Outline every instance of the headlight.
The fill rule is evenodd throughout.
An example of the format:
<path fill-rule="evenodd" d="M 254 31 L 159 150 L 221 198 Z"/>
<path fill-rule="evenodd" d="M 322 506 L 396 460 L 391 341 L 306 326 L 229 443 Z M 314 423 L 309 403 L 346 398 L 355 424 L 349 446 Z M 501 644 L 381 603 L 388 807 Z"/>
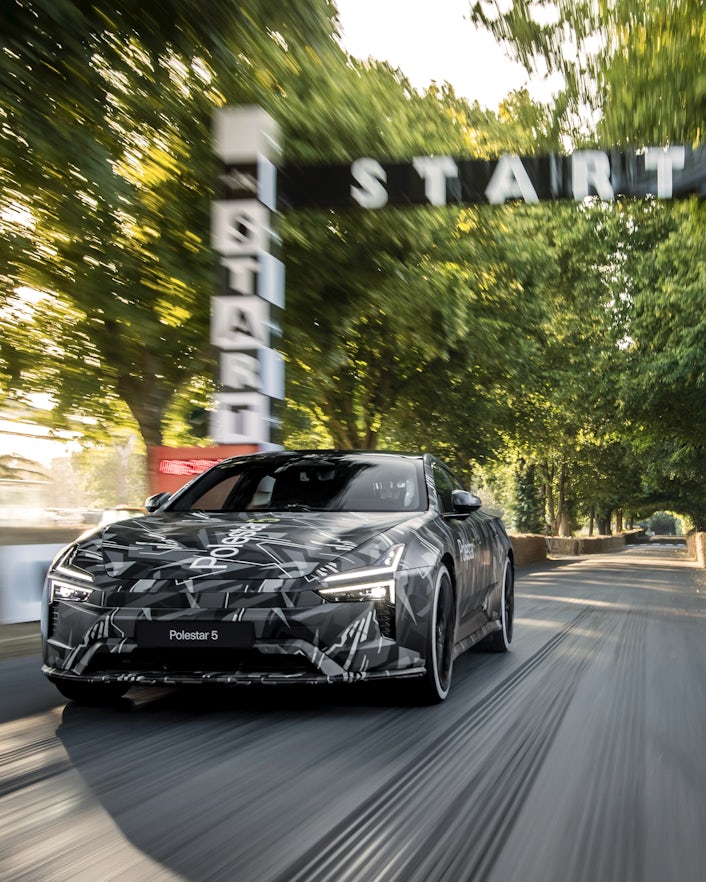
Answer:
<path fill-rule="evenodd" d="M 72 560 L 76 550 L 76 546 L 72 546 L 55 560 L 51 568 L 48 576 L 50 600 L 65 600 L 81 602 L 88 600 L 94 589 L 93 584 L 93 577 L 87 572 L 71 565 Z"/>
<path fill-rule="evenodd" d="M 405 547 L 402 543 L 389 548 L 374 566 L 332 575 L 324 578 L 318 591 L 328 600 L 342 602 L 386 599 L 391 603 L 395 603 L 395 574 Z"/>
<path fill-rule="evenodd" d="M 82 602 L 87 600 L 93 592 L 93 588 L 86 587 L 73 584 L 50 577 L 51 600 L 65 600 Z"/>

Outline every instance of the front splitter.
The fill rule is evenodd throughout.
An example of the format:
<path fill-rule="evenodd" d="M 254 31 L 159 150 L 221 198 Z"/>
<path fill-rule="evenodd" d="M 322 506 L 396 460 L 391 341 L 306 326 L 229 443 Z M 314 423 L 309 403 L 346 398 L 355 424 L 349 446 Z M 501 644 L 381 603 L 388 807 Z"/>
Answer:
<path fill-rule="evenodd" d="M 123 684 L 153 686 L 179 686 L 212 684 L 230 686 L 300 684 L 309 684 L 314 685 L 369 682 L 393 679 L 407 679 L 421 677 L 426 673 L 426 668 L 422 667 L 393 670 L 357 672 L 345 671 L 335 674 L 327 675 L 310 673 L 244 672 L 177 672 L 131 671 L 102 672 L 97 674 L 76 675 L 44 665 L 41 671 L 53 682 L 92 684 Z"/>

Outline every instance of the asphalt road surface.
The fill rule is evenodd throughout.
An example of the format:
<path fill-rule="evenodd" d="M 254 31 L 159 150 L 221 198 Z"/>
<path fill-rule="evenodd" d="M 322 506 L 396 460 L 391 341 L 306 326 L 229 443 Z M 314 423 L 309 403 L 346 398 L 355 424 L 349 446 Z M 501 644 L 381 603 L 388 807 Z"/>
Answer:
<path fill-rule="evenodd" d="M 0 661 L 0 880 L 23 880 L 223 880 L 227 882 L 350 882 L 362 880 L 515 882 L 703 882 L 706 878 L 706 576 L 675 547 L 642 546 L 607 555 L 553 561 L 519 572 L 515 643 L 506 656 L 472 652 L 457 661 L 450 698 L 440 706 L 416 708 L 393 687 L 234 690 L 220 693 L 132 690 L 116 709 L 91 709 L 64 703 L 38 671 L 39 659 L 33 656 Z"/>

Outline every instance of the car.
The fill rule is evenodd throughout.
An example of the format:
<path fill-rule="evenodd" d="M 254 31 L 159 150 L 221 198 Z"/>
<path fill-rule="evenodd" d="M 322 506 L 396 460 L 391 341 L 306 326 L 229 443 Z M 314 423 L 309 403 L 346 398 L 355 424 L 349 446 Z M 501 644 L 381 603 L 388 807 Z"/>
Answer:
<path fill-rule="evenodd" d="M 48 570 L 42 608 L 43 672 L 66 698 L 90 704 L 119 699 L 132 685 L 326 683 L 405 680 L 416 701 L 433 704 L 448 697 L 455 657 L 477 643 L 496 653 L 508 651 L 513 636 L 514 574 L 512 547 L 501 519 L 481 509 L 481 503 L 442 461 L 430 454 L 302 450 L 266 452 L 229 458 L 210 468 L 171 496 L 162 493 L 146 500 L 147 515 L 97 528 L 61 551 Z"/>

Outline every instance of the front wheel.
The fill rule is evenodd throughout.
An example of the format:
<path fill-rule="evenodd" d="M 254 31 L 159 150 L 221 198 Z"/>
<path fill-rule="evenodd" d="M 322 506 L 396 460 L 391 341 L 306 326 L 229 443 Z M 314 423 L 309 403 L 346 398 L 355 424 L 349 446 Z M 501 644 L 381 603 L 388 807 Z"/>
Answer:
<path fill-rule="evenodd" d="M 98 683 L 84 683 L 65 680 L 52 680 L 53 684 L 64 697 L 79 704 L 96 705 L 107 705 L 117 701 L 129 690 L 129 685 L 109 683 L 104 684 Z"/>
<path fill-rule="evenodd" d="M 512 562 L 508 557 L 504 566 L 500 612 L 501 629 L 488 636 L 486 645 L 489 650 L 496 652 L 504 652 L 508 651 L 512 640 L 513 632 L 514 604 L 514 578 Z"/>
<path fill-rule="evenodd" d="M 434 587 L 428 631 L 426 654 L 426 671 L 421 697 L 425 703 L 437 703 L 445 699 L 450 689 L 454 656 L 456 611 L 454 594 L 450 576 L 446 567 L 442 566 L 437 573 Z"/>

